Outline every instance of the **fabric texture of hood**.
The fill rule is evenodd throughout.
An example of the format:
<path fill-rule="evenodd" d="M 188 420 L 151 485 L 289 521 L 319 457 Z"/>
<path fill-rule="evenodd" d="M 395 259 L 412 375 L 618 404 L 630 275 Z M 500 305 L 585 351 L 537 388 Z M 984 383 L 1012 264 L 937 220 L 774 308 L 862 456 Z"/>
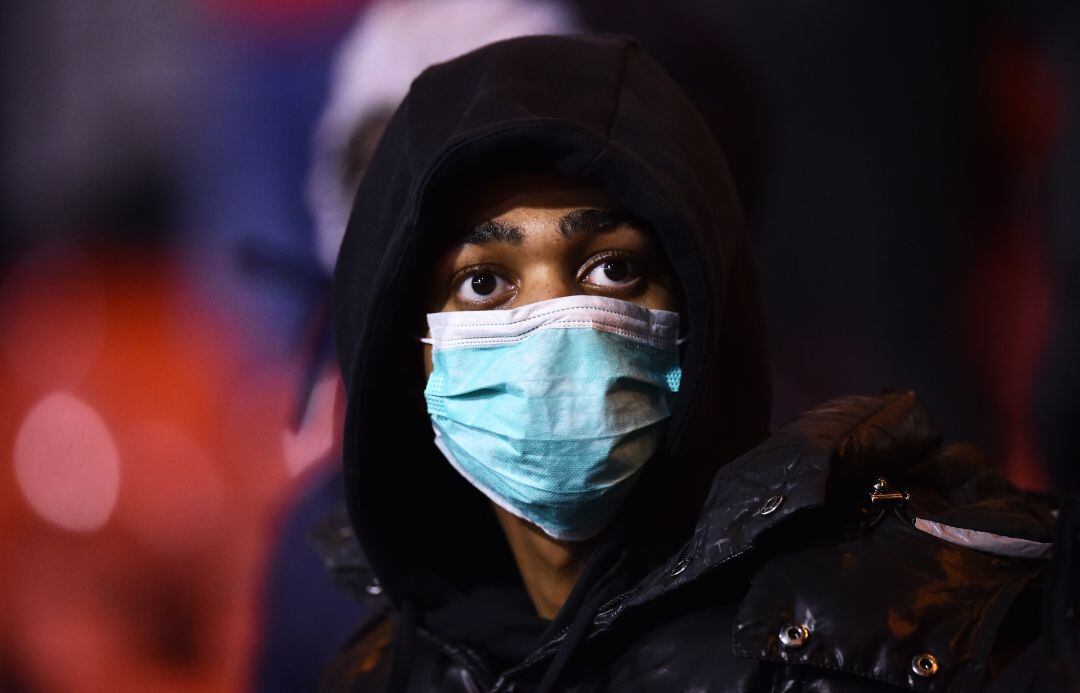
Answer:
<path fill-rule="evenodd" d="M 629 213 L 649 223 L 665 249 L 685 293 L 688 336 L 683 357 L 683 380 L 663 448 L 650 460 L 610 535 L 661 551 L 674 551 L 690 532 L 715 471 L 767 435 L 770 394 L 767 356 L 756 279 L 735 190 L 717 142 L 686 96 L 634 42 L 623 37 L 534 37 L 503 40 L 422 72 L 391 120 L 361 183 L 336 267 L 334 291 L 336 342 L 348 400 L 343 446 L 347 502 L 358 539 L 387 596 L 397 605 L 408 604 L 421 614 L 445 607 L 482 585 L 512 584 L 520 579 L 488 501 L 453 470 L 436 448 L 423 401 L 422 335 L 424 316 L 420 291 L 435 254 L 453 240 L 439 214 L 467 187 L 495 177 L 530 171 L 553 172 L 588 180 Z"/>

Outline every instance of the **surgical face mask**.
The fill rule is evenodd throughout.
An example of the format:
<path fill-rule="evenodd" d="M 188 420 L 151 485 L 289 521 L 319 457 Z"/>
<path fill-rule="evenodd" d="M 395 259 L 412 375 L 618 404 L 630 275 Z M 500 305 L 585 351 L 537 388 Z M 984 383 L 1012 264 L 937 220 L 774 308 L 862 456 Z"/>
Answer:
<path fill-rule="evenodd" d="M 563 540 L 583 540 L 595 535 L 610 523 L 646 462 L 659 447 L 681 376 L 677 346 L 679 314 L 606 297 L 568 296 L 508 310 L 445 312 L 428 315 L 433 366 L 424 394 L 435 432 L 435 443 L 456 470 L 499 506 L 539 527 L 549 536 Z"/>

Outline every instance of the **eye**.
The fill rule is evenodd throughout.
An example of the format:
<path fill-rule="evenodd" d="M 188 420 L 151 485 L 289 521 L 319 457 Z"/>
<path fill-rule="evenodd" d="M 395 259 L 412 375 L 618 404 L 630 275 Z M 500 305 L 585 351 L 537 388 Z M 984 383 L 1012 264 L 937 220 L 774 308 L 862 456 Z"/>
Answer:
<path fill-rule="evenodd" d="M 456 298 L 463 303 L 484 303 L 493 302 L 512 291 L 513 287 L 511 283 L 501 276 L 490 270 L 480 269 L 466 273 L 460 280 L 456 289 Z"/>
<path fill-rule="evenodd" d="M 634 283 L 642 277 L 634 262 L 627 258 L 615 256 L 602 259 L 589 269 L 581 279 L 586 283 L 600 287 L 626 287 Z"/>

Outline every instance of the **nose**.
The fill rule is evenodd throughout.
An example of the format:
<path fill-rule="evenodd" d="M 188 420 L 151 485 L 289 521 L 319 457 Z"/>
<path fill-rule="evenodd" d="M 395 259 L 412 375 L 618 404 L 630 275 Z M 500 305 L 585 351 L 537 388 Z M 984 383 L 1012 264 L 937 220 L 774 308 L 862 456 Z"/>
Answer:
<path fill-rule="evenodd" d="M 558 263 L 551 262 L 532 265 L 518 277 L 520 283 L 517 298 L 514 305 L 521 306 L 550 299 L 580 294 L 581 290 L 573 273 L 568 271 Z"/>

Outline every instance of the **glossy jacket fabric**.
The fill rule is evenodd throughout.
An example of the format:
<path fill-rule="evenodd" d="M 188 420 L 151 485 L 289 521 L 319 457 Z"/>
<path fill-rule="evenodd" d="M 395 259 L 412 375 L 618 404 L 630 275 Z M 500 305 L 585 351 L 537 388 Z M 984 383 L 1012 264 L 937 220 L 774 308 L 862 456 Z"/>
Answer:
<path fill-rule="evenodd" d="M 501 673 L 491 667 L 484 654 L 421 628 L 412 655 L 409 691 L 684 691 L 860 691 L 867 690 L 980 691 L 1003 672 L 1037 635 L 1041 576 L 1049 555 L 1051 521 L 1043 506 L 989 471 L 970 446 L 940 446 L 940 437 L 913 393 L 840 399 L 809 412 L 719 471 L 691 539 L 635 585 L 596 607 L 581 632 L 562 631 L 540 646 L 521 664 Z M 339 690 L 385 690 L 395 646 L 388 615 L 374 620 L 342 658 L 328 687 Z M 927 525 L 968 531 L 935 533 Z"/>

